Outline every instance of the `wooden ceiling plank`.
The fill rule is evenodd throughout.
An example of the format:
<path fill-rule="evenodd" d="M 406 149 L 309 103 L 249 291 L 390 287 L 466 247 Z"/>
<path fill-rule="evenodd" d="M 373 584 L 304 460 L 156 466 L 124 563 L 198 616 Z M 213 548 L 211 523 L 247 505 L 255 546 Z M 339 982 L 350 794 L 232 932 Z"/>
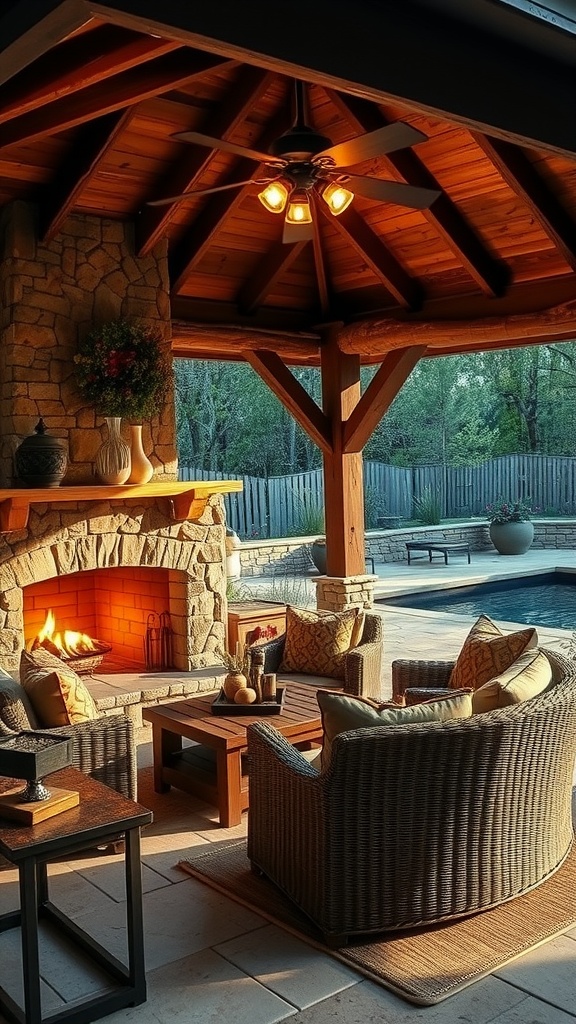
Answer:
<path fill-rule="evenodd" d="M 111 113 L 81 128 L 82 136 L 76 140 L 74 149 L 75 157 L 73 161 L 67 157 L 57 172 L 50 192 L 40 207 L 41 226 L 40 236 L 43 243 L 47 244 L 53 239 L 76 204 L 108 152 L 136 114 L 134 107 L 125 111 Z"/>
<path fill-rule="evenodd" d="M 258 374 L 313 441 L 325 453 L 332 454 L 331 425 L 329 420 L 286 366 L 278 354 L 268 351 L 246 351 L 245 356 L 246 360 Z"/>
<path fill-rule="evenodd" d="M 403 149 L 383 156 L 381 160 L 408 183 L 419 187 L 440 190 L 441 194 L 429 209 L 421 211 L 428 222 L 432 224 L 484 293 L 493 296 L 502 294 L 508 278 L 505 267 L 493 259 L 481 241 L 466 221 L 419 156 L 411 149 Z M 390 123 L 374 105 L 355 97 L 343 95 L 327 88 L 326 92 L 335 107 L 358 133 L 370 132 Z"/>
<path fill-rule="evenodd" d="M 111 26 L 103 26 L 64 42 L 56 49 L 40 58 L 33 67 L 22 72 L 0 90 L 0 124 L 56 100 L 62 100 L 65 96 L 129 69 L 143 62 L 156 58 L 179 48 L 177 43 L 147 36 L 136 36 L 131 32 Z"/>
<path fill-rule="evenodd" d="M 215 138 L 228 139 L 269 87 L 274 75 L 259 68 L 247 65 L 240 69 L 238 77 L 231 83 L 227 93 L 220 102 L 217 113 L 202 125 L 202 132 Z M 159 182 L 149 199 L 160 199 L 164 196 L 178 195 L 192 190 L 214 154 L 214 150 L 182 144 L 178 148 L 178 156 L 168 174 Z M 147 255 L 166 231 L 179 206 L 178 202 L 164 207 L 145 206 L 140 213 L 136 226 L 137 246 L 140 255 Z"/>
<path fill-rule="evenodd" d="M 526 205 L 572 269 L 576 271 L 576 222 L 551 191 L 522 150 L 502 140 L 491 138 L 481 133 L 473 133 L 474 139 L 496 167 L 505 181 L 518 197 Z"/>
<path fill-rule="evenodd" d="M 304 241 L 293 245 L 277 244 L 263 256 L 256 269 L 244 285 L 238 298 L 238 305 L 241 312 L 247 314 L 254 312 L 263 302 L 278 280 L 285 274 L 301 253 L 308 243 Z"/>
<path fill-rule="evenodd" d="M 573 339 L 576 333 L 576 298 L 550 308 L 502 317 L 488 317 L 462 320 L 412 321 L 408 324 L 391 318 L 371 319 L 347 325 L 339 332 L 338 343 L 343 351 L 369 357 L 395 349 L 421 345 L 427 346 L 427 355 L 434 355 L 436 349 L 454 354 L 471 350 L 489 350 L 493 347 L 510 347 L 532 341 L 542 343 Z"/>
<path fill-rule="evenodd" d="M 328 210 L 324 211 L 320 203 L 317 207 L 343 237 L 358 253 L 389 292 L 395 297 L 402 307 L 414 310 L 420 307 L 423 301 L 424 294 L 419 284 L 411 278 L 374 232 L 368 226 L 351 206 L 337 217 L 333 217 Z"/>
<path fill-rule="evenodd" d="M 236 191 L 218 194 L 207 199 L 201 211 L 170 256 L 170 273 L 173 294 L 178 292 L 196 263 L 200 260 L 223 222 L 242 201 L 252 186 L 247 186 Z M 290 111 L 286 108 L 270 122 L 253 144 L 255 149 L 261 152 L 267 152 L 268 146 L 290 126 Z M 227 185 L 261 176 L 260 166 L 251 159 L 240 158 L 235 161 L 233 171 L 223 180 L 218 181 L 217 185 Z"/>
<path fill-rule="evenodd" d="M 34 4 L 28 0 L 22 0 L 0 18 L 0 84 L 7 81 L 67 36 L 91 19 L 85 4 L 77 0 L 34 0 Z"/>
<path fill-rule="evenodd" d="M 344 425 L 344 434 L 343 449 L 345 453 L 357 452 L 362 450 L 415 366 L 426 351 L 426 346 L 414 346 L 409 348 L 396 350 L 386 354 L 379 369 Z"/>
<path fill-rule="evenodd" d="M 328 281 L 326 263 L 324 255 L 321 231 L 320 230 L 320 216 L 318 212 L 318 204 L 313 196 L 314 211 L 313 232 L 313 252 L 320 307 L 320 311 L 323 318 L 328 316 L 330 309 L 330 291 Z"/>
<path fill-rule="evenodd" d="M 225 59 L 198 52 L 180 49 L 175 52 L 144 63 L 104 82 L 79 91 L 61 100 L 54 101 L 45 107 L 14 119 L 3 128 L 1 140 L 3 148 L 16 143 L 27 142 L 71 128 L 103 115 L 155 96 L 189 82 L 212 68 L 226 63 Z"/>

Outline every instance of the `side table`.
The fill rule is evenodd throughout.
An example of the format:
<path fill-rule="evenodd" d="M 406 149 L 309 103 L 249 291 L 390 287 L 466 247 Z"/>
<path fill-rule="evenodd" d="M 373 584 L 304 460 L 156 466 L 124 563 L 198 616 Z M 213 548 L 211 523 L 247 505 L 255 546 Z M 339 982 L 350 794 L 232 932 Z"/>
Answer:
<path fill-rule="evenodd" d="M 32 826 L 0 819 L 0 853 L 19 869 L 20 909 L 0 916 L 0 932 L 20 926 L 21 936 L 24 995 L 24 1011 L 0 985 L 0 1012 L 14 1024 L 47 1024 L 51 1021 L 85 1024 L 127 1006 L 140 1004 L 146 1000 L 140 849 L 140 828 L 153 820 L 150 811 L 73 768 L 66 768 L 47 777 L 46 784 L 79 791 L 79 805 Z M 49 899 L 47 862 L 114 840 L 120 833 L 125 836 L 126 914 L 128 957 L 127 967 L 53 904 Z M 39 920 L 48 921 L 53 928 L 66 936 L 106 973 L 114 984 L 114 988 L 43 1016 L 41 1002 L 39 947 Z M 13 788 L 14 780 L 0 778 L 0 792 Z"/>

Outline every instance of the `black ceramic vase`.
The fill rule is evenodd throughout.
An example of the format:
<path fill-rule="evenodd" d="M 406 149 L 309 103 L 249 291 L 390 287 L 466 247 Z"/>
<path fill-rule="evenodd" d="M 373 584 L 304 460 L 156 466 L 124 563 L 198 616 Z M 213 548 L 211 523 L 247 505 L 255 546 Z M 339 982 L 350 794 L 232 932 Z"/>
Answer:
<path fill-rule="evenodd" d="M 50 488 L 59 486 L 65 474 L 67 466 L 67 453 L 65 443 L 60 439 L 47 434 L 44 422 L 41 418 L 35 428 L 35 433 L 25 438 L 16 451 L 15 456 L 15 467 L 18 480 L 29 487 Z"/>

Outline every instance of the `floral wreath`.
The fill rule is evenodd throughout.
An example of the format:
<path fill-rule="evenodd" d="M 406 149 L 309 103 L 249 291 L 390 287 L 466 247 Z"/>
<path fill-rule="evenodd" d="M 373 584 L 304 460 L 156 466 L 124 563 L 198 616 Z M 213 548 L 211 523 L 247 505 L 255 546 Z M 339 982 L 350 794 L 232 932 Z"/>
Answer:
<path fill-rule="evenodd" d="M 160 334 L 157 330 L 138 320 L 118 319 L 105 323 L 91 331 L 80 344 L 74 359 L 77 385 L 83 397 L 104 416 L 122 416 L 132 419 L 150 418 L 160 411 L 171 380 L 171 368 L 162 351 Z"/>

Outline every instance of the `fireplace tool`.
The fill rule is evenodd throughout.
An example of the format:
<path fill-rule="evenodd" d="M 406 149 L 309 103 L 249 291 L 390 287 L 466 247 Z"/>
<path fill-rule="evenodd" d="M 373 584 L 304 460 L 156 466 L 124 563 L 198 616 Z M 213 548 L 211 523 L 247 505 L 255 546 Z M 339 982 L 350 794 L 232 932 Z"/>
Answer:
<path fill-rule="evenodd" d="M 160 613 L 152 612 L 148 615 L 144 643 L 145 666 L 147 670 L 163 671 L 173 668 L 173 632 L 168 611 Z"/>

